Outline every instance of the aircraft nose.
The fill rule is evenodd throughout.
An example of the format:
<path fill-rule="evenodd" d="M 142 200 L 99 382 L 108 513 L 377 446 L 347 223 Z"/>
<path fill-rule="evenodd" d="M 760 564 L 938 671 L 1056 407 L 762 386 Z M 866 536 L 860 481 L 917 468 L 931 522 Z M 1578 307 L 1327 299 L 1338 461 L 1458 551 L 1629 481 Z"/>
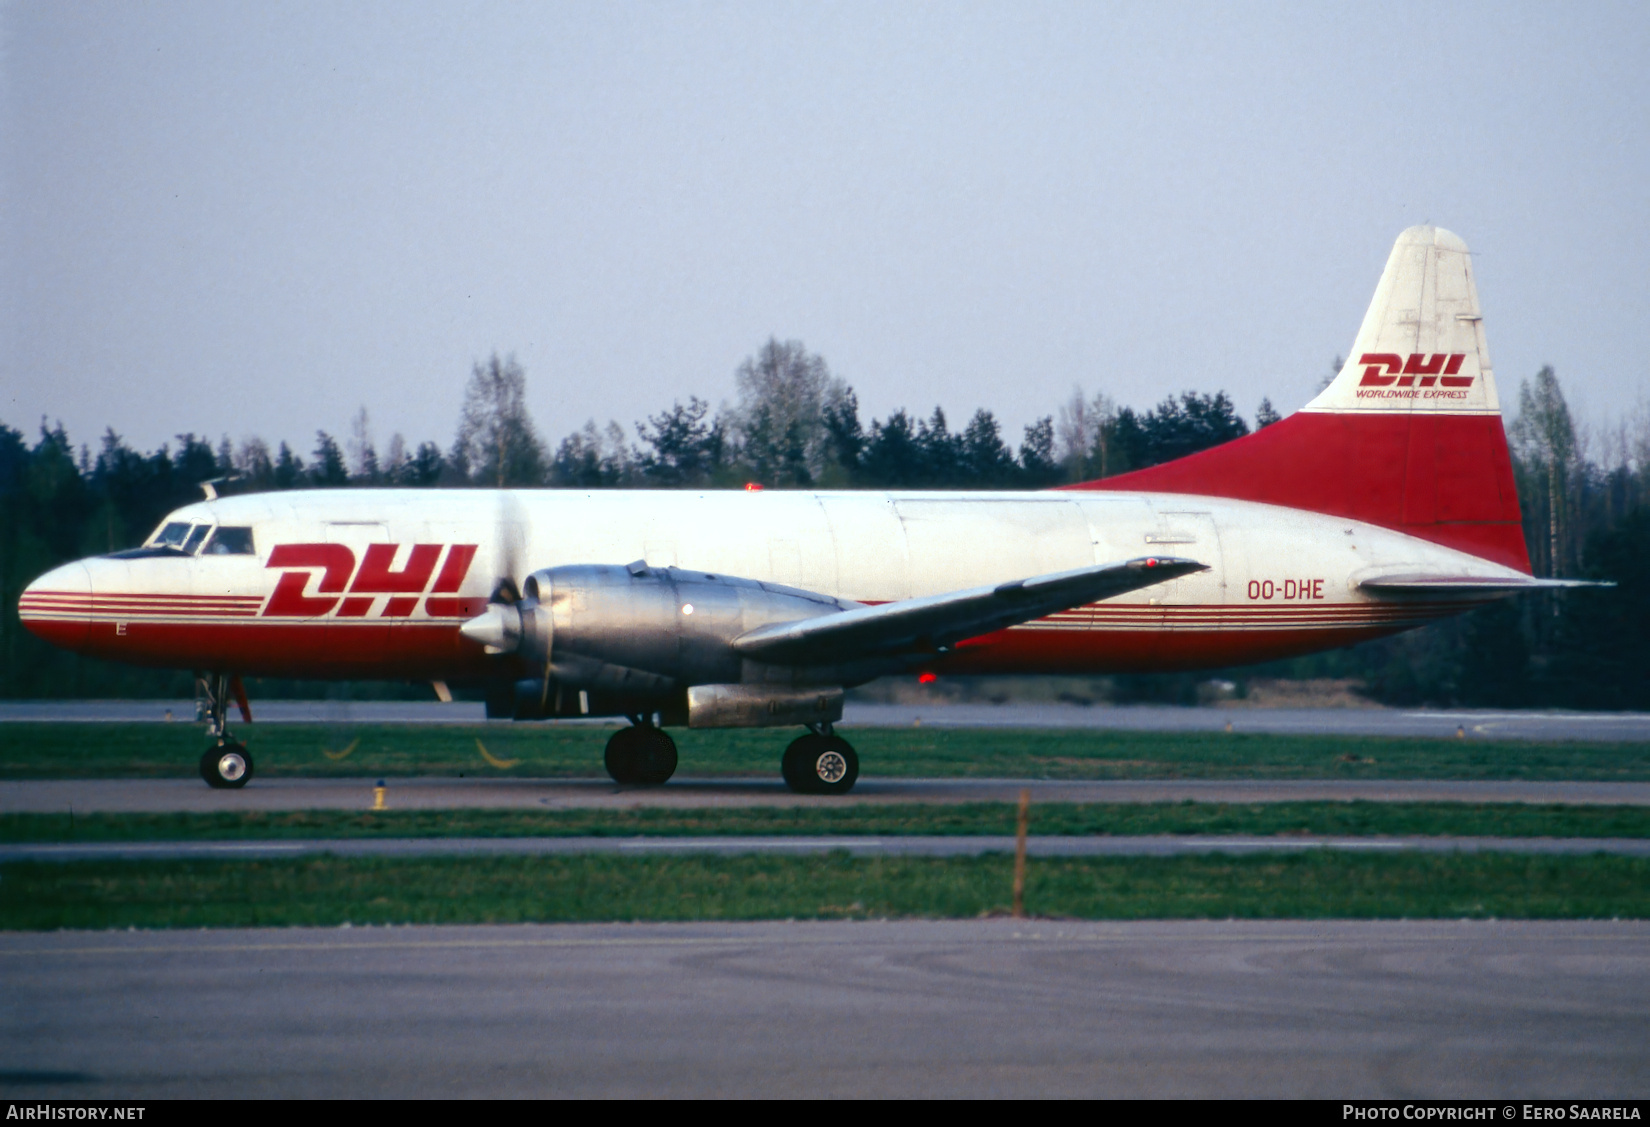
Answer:
<path fill-rule="evenodd" d="M 37 636 L 52 644 L 73 650 L 81 647 L 88 637 L 93 607 L 93 591 L 90 570 L 84 563 L 77 562 L 58 567 L 39 577 L 24 590 L 19 601 L 19 616 L 24 626 Z"/>

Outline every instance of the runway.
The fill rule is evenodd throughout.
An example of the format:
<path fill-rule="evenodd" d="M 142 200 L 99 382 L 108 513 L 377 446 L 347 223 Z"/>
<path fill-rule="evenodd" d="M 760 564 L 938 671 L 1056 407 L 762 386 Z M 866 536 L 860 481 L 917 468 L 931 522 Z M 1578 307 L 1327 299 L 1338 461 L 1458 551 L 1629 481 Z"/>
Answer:
<path fill-rule="evenodd" d="M 841 851 L 860 856 L 917 856 L 952 857 L 1015 852 L 1015 838 L 997 835 L 903 835 L 718 836 L 337 838 L 166 842 L 0 843 L 0 862 L 39 861 L 204 859 L 266 859 L 330 854 L 341 857 L 614 854 L 635 856 L 684 853 L 805 855 Z M 1650 858 L 1650 839 L 1457 836 L 1171 835 L 1042 835 L 1028 837 L 1027 854 L 1036 857 L 1097 857 L 1275 853 L 1320 850 L 1449 853 L 1501 852 L 1534 855 L 1583 855 L 1601 853 Z"/>
<path fill-rule="evenodd" d="M 1396 802 L 1557 803 L 1584 805 L 1650 805 L 1650 782 L 1478 780 L 1138 780 L 910 779 L 862 778 L 848 796 L 795 795 L 778 779 L 677 778 L 662 787 L 622 787 L 607 779 L 560 779 L 397 777 L 386 780 L 389 809 L 499 809 L 787 807 L 1017 801 L 1021 789 L 1030 790 L 1032 802 L 1094 803 L 1368 801 Z M 259 778 L 239 790 L 212 790 L 196 779 L 87 779 L 0 781 L 0 813 L 183 812 L 371 809 L 376 779 Z"/>
<path fill-rule="evenodd" d="M 434 927 L 0 935 L 0 1093 L 12 1099 L 217 1097 L 696 1096 L 1527 1098 L 1582 1094 L 1589 1098 L 1642 1097 L 1650 1076 L 1650 926 L 1642 922 L 1255 922 L 1081 923 L 993 921 Z"/>
<path fill-rule="evenodd" d="M 850 702 L 845 709 L 843 727 L 1061 728 L 1144 731 L 1225 731 L 1257 733 L 1449 738 L 1458 735 L 1498 739 L 1650 741 L 1650 713 L 1597 713 L 1532 711 L 1357 709 L 1275 709 L 1141 705 L 1087 707 L 1064 704 L 945 705 L 889 705 Z M 373 724 L 377 723 L 476 724 L 485 722 L 482 705 L 473 702 L 315 701 L 253 701 L 257 723 Z M 194 720 L 193 701 L 65 701 L 0 701 L 0 722 L 157 722 Z M 609 724 L 613 721 L 555 721 L 559 724 Z"/>

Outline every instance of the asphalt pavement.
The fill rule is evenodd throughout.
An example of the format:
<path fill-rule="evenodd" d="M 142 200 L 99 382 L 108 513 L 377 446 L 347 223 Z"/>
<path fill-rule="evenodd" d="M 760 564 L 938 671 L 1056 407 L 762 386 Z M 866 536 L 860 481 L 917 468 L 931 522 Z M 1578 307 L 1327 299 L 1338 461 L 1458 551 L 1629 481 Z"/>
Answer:
<path fill-rule="evenodd" d="M 535 856 L 601 853 L 637 856 L 686 853 L 814 855 L 839 851 L 862 856 L 953 857 L 1015 852 L 1015 838 L 996 835 L 921 835 L 705 836 L 321 838 L 315 839 L 152 842 L 0 843 L 0 863 L 23 861 L 210 859 L 262 859 L 329 854 L 342 857 L 494 856 Z M 1027 852 L 1033 857 L 1097 857 L 1275 853 L 1319 850 L 1448 853 L 1502 852 L 1535 855 L 1584 855 L 1597 853 L 1650 857 L 1650 839 L 1453 836 L 1409 836 L 1185 835 L 1053 835 L 1028 837 Z"/>
<path fill-rule="evenodd" d="M 128 1104 L 169 1097 L 1310 1097 L 1336 1099 L 1643 1097 L 1650 1074 L 1650 925 L 1643 922 L 1212 921 L 1119 923 L 980 921 L 430 927 L 0 934 L 0 1095 L 14 1099 L 117 1099 Z"/>
<path fill-rule="evenodd" d="M 1650 713 L 1590 713 L 1557 711 L 1413 710 L 1378 708 L 1267 709 L 1242 707 L 1180 707 L 1151 705 L 989 704 L 896 705 L 851 703 L 845 708 L 843 727 L 913 727 L 1104 729 L 1146 731 L 1232 731 L 1257 733 L 1443 737 L 1556 740 L 1650 741 Z M 253 701 L 255 722 L 349 724 L 388 723 L 472 724 L 485 722 L 482 705 L 472 702 Z M 196 707 L 191 700 L 170 701 L 0 701 L 0 722 L 192 722 Z M 553 724 L 610 724 L 605 721 L 548 721 Z"/>
<path fill-rule="evenodd" d="M 848 796 L 797 796 L 776 778 L 735 779 L 675 778 L 662 787 L 623 787 L 607 779 L 560 779 L 397 777 L 385 780 L 387 809 L 594 809 L 830 806 L 914 803 L 1014 802 L 1024 788 L 1036 803 L 1159 803 L 1164 802 L 1259 803 L 1318 801 L 1556 803 L 1586 805 L 1650 805 L 1650 782 L 1475 780 L 1167 780 L 931 779 L 862 778 Z M 0 813 L 183 812 L 371 809 L 377 780 L 370 777 L 330 779 L 257 777 L 240 790 L 213 790 L 197 779 L 76 779 L 0 781 Z"/>

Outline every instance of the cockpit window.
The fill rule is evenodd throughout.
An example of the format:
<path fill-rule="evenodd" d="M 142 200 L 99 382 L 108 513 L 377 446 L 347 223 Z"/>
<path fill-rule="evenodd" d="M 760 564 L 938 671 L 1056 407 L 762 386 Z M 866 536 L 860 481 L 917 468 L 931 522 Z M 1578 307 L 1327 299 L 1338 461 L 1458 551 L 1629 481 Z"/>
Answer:
<path fill-rule="evenodd" d="M 153 537 L 151 541 L 152 546 L 180 548 L 186 539 L 190 528 L 189 522 L 166 522 Z"/>
<path fill-rule="evenodd" d="M 238 527 L 220 526 L 213 535 L 204 550 L 203 555 L 255 555 L 255 550 L 251 527 Z"/>
<path fill-rule="evenodd" d="M 150 538 L 144 546 L 110 553 L 107 558 L 122 559 L 165 558 L 182 558 L 194 555 L 205 541 L 212 528 L 211 524 L 197 524 L 187 521 L 171 521 L 163 524 Z M 252 552 L 250 529 L 238 529 L 245 534 L 247 548 L 238 550 Z"/>

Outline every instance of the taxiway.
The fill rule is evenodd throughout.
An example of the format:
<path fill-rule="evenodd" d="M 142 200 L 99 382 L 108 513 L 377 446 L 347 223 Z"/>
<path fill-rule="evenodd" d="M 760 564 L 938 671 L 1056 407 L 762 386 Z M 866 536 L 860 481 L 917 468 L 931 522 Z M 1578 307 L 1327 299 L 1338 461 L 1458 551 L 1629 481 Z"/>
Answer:
<path fill-rule="evenodd" d="M 664 853 L 759 854 L 819 854 L 841 851 L 860 856 L 919 856 L 952 857 L 1015 852 L 1015 838 L 1001 835 L 909 835 L 715 836 L 677 836 L 329 838 L 156 842 L 0 843 L 0 863 L 24 861 L 207 859 L 258 859 L 325 854 L 347 857 L 606 854 L 655 855 Z M 1165 834 L 1161 835 L 1035 835 L 1028 837 L 1027 854 L 1037 857 L 1095 857 L 1273 853 L 1318 850 L 1449 853 L 1499 852 L 1538 855 L 1582 855 L 1599 853 L 1650 858 L 1650 839 L 1457 836 L 1361 836 Z"/>
<path fill-rule="evenodd" d="M 798 796 L 776 778 L 675 778 L 662 787 L 623 787 L 607 779 L 396 777 L 386 780 L 388 809 L 500 809 L 791 807 L 923 803 L 1014 802 L 1025 788 L 1034 802 L 1097 803 L 1367 801 L 1395 802 L 1556 803 L 1583 805 L 1650 805 L 1650 782 L 1482 780 L 1139 780 L 911 779 L 863 777 L 846 796 Z M 376 802 L 374 777 L 332 779 L 259 777 L 240 790 L 212 790 L 196 779 L 73 779 L 0 781 L 0 813 L 183 812 L 368 809 Z"/>
<path fill-rule="evenodd" d="M 12 1098 L 321 1097 L 863 1096 L 884 1097 L 1538 1097 L 1577 1092 L 1596 1098 L 1641 1096 L 1650 1077 L 1650 924 L 1642 922 L 1221 922 L 1083 923 L 982 921 L 434 927 L 0 935 L 0 1093 Z"/>
<path fill-rule="evenodd" d="M 898 705 L 850 702 L 844 711 L 843 727 L 1039 728 L 1152 731 L 1230 731 L 1251 733 L 1410 737 L 1558 740 L 1650 741 L 1650 713 L 1592 713 L 1557 711 L 1432 710 L 1317 708 L 1178 707 L 1157 705 L 987 704 Z M 387 723 L 474 724 L 486 722 L 481 704 L 471 702 L 319 701 L 274 701 L 253 702 L 258 723 L 367 724 Z M 193 701 L 64 701 L 0 701 L 0 722 L 183 722 L 195 719 Z M 549 721 L 553 724 L 616 724 L 620 721 Z"/>

